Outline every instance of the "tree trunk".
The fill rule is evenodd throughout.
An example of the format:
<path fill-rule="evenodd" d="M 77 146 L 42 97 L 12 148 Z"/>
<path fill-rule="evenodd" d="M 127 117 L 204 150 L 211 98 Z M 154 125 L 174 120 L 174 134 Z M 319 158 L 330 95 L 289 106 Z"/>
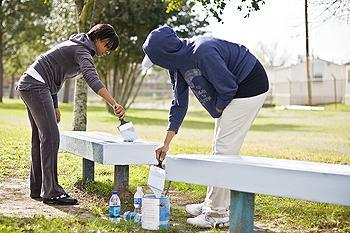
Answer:
<path fill-rule="evenodd" d="M 3 101 L 3 72 L 4 74 L 3 65 L 3 13 L 2 4 L 2 0 L 0 0 L 0 103 L 4 102 Z"/>
<path fill-rule="evenodd" d="M 11 79 L 11 84 L 9 96 L 10 99 L 14 99 L 15 82 L 16 81 L 15 76 L 15 74 L 12 74 Z"/>
<path fill-rule="evenodd" d="M 73 113 L 73 130 L 76 131 L 86 131 L 87 115 L 87 85 L 85 81 L 81 75 L 80 77 L 76 79 L 75 86 L 74 106 Z"/>
<path fill-rule="evenodd" d="M 65 103 L 69 103 L 69 96 L 70 92 L 71 80 L 69 79 L 68 78 L 65 82 L 64 86 L 63 101 L 61 102 Z"/>
<path fill-rule="evenodd" d="M 81 77 L 76 79 L 75 89 L 74 104 L 73 128 L 73 130 L 78 131 L 86 131 L 87 115 L 87 85 L 84 79 Z M 84 4 L 84 0 L 75 0 L 76 6 L 79 13 L 79 32 L 85 32 L 87 29 L 87 24 L 89 13 L 93 10 L 92 5 L 93 7 L 94 0 L 89 0 Z"/>

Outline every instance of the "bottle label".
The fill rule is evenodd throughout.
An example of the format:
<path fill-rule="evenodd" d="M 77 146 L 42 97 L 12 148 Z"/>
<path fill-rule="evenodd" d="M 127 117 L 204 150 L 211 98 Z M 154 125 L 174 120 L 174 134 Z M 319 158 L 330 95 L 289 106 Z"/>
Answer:
<path fill-rule="evenodd" d="M 120 216 L 120 206 L 110 206 L 109 213 L 110 213 L 110 217 L 113 218 L 119 218 Z"/>
<path fill-rule="evenodd" d="M 134 198 L 134 204 L 137 205 L 142 205 L 142 198 Z"/>

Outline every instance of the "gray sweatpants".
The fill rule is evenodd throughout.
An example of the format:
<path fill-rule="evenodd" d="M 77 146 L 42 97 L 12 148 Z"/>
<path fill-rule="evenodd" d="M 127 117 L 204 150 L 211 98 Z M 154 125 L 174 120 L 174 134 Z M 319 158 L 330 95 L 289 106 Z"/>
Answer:
<path fill-rule="evenodd" d="M 59 132 L 56 119 L 56 116 L 50 91 L 47 87 L 23 90 L 17 90 L 20 96 L 26 105 L 32 130 L 31 153 L 30 184 L 30 196 L 35 197 L 40 195 L 45 198 L 55 197 L 65 193 L 62 187 L 58 184 L 57 165 L 57 158 L 59 146 Z"/>

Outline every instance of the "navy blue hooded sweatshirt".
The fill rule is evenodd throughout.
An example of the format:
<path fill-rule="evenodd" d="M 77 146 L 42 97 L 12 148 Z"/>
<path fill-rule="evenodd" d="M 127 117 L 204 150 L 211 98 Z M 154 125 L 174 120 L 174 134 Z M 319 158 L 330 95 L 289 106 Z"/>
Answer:
<path fill-rule="evenodd" d="M 244 46 L 211 37 L 202 37 L 195 39 L 182 39 L 178 37 L 173 29 L 167 26 L 163 26 L 152 31 L 148 36 L 143 46 L 144 51 L 153 63 L 169 70 L 169 76 L 171 80 L 174 97 L 172 103 L 169 113 L 169 121 L 168 130 L 177 132 L 186 114 L 188 108 L 189 88 L 191 89 L 201 104 L 209 113 L 214 119 L 222 116 L 215 108 L 223 110 L 231 101 L 235 96 L 239 85 L 248 75 L 252 70 L 256 63 L 257 59 Z"/>

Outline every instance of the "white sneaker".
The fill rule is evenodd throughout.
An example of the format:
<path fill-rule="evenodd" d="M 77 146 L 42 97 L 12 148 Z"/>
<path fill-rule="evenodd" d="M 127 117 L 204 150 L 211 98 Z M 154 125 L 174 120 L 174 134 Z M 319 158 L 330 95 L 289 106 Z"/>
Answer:
<path fill-rule="evenodd" d="M 186 205 L 185 209 L 187 213 L 191 214 L 193 216 L 197 216 L 201 214 L 202 214 L 202 209 L 204 205 L 204 203 L 200 203 L 198 204 L 192 204 Z"/>
<path fill-rule="evenodd" d="M 189 218 L 187 219 L 187 223 L 202 228 L 222 227 L 226 227 L 229 226 L 229 217 L 220 217 L 218 218 L 209 216 L 205 214 L 202 214 L 198 216 L 193 218 Z"/>

